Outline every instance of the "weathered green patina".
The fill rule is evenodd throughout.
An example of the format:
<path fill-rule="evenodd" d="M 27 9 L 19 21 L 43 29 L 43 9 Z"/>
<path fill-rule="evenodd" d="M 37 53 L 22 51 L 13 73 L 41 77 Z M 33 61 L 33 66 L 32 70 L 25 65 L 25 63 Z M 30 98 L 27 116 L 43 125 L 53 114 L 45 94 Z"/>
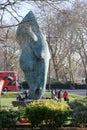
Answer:
<path fill-rule="evenodd" d="M 40 30 L 39 26 L 35 17 L 32 11 L 30 11 L 23 19 L 20 25 L 18 26 L 17 31 L 17 38 L 18 42 L 21 47 L 22 51 L 20 58 L 20 66 L 24 73 L 24 74 L 29 86 L 30 86 L 29 95 L 30 98 L 35 100 L 39 99 L 43 96 L 45 89 L 47 77 L 48 70 L 49 64 L 50 55 L 48 45 L 45 37 Z"/>

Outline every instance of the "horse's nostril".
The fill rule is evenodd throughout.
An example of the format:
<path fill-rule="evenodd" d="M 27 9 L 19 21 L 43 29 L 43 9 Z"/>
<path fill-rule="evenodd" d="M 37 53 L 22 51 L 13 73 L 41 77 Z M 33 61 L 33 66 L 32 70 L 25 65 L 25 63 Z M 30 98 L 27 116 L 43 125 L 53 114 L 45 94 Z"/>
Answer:
<path fill-rule="evenodd" d="M 36 95 L 39 95 L 40 93 L 40 89 L 38 87 L 35 92 Z"/>

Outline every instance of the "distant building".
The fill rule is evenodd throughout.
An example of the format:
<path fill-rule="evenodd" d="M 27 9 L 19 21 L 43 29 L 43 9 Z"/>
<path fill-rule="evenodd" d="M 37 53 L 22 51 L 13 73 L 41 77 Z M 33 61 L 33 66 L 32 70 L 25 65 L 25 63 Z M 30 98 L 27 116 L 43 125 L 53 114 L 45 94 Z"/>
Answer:
<path fill-rule="evenodd" d="M 85 84 L 85 78 L 84 77 L 80 78 L 82 77 L 76 79 L 76 83 L 83 84 Z"/>

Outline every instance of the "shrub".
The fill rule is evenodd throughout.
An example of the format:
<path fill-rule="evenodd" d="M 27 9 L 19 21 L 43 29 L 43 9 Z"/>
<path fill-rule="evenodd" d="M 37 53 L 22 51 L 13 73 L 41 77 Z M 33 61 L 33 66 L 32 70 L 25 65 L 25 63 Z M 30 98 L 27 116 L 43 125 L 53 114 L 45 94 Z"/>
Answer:
<path fill-rule="evenodd" d="M 11 109 L 13 110 L 9 109 L 5 110 L 7 109 L 1 109 L 0 112 L 0 126 L 2 129 L 2 126 L 11 127 L 9 126 L 14 126 L 15 121 L 19 120 L 20 121 L 24 116 L 25 112 L 23 108 L 22 108 L 15 110 Z"/>
<path fill-rule="evenodd" d="M 72 110 L 72 125 L 75 126 L 83 127 L 87 126 L 87 98 L 82 99 L 76 100 L 72 102 L 69 104 Z"/>
<path fill-rule="evenodd" d="M 83 111 L 79 111 L 75 113 L 73 113 L 72 122 L 73 126 L 86 127 L 87 125 L 87 110 Z"/>
<path fill-rule="evenodd" d="M 70 110 L 68 105 L 63 103 L 58 103 L 53 100 L 47 100 L 41 101 L 43 100 L 37 100 L 39 101 L 35 101 L 30 104 L 26 107 L 26 111 L 25 112 L 27 118 L 29 118 L 27 119 L 31 121 L 32 126 L 39 126 L 46 125 L 46 126 L 48 125 L 58 127 L 56 126 L 61 126 L 66 122 L 69 115 Z"/>
<path fill-rule="evenodd" d="M 0 118 L 1 126 L 7 126 L 8 127 L 14 124 L 14 120 L 16 116 L 17 116 L 15 112 L 14 111 L 14 115 L 13 112 L 10 110 L 4 110 L 4 109 L 0 111 Z"/>

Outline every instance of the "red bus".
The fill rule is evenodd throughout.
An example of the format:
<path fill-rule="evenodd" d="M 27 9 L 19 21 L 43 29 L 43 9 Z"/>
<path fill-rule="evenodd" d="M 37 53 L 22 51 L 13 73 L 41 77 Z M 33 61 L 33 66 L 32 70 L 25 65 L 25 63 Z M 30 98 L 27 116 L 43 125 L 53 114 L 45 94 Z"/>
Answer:
<path fill-rule="evenodd" d="M 2 87 L 2 91 L 18 91 L 19 90 L 18 81 L 18 73 L 15 71 L 0 71 L 0 80 L 3 80 L 4 82 Z"/>

